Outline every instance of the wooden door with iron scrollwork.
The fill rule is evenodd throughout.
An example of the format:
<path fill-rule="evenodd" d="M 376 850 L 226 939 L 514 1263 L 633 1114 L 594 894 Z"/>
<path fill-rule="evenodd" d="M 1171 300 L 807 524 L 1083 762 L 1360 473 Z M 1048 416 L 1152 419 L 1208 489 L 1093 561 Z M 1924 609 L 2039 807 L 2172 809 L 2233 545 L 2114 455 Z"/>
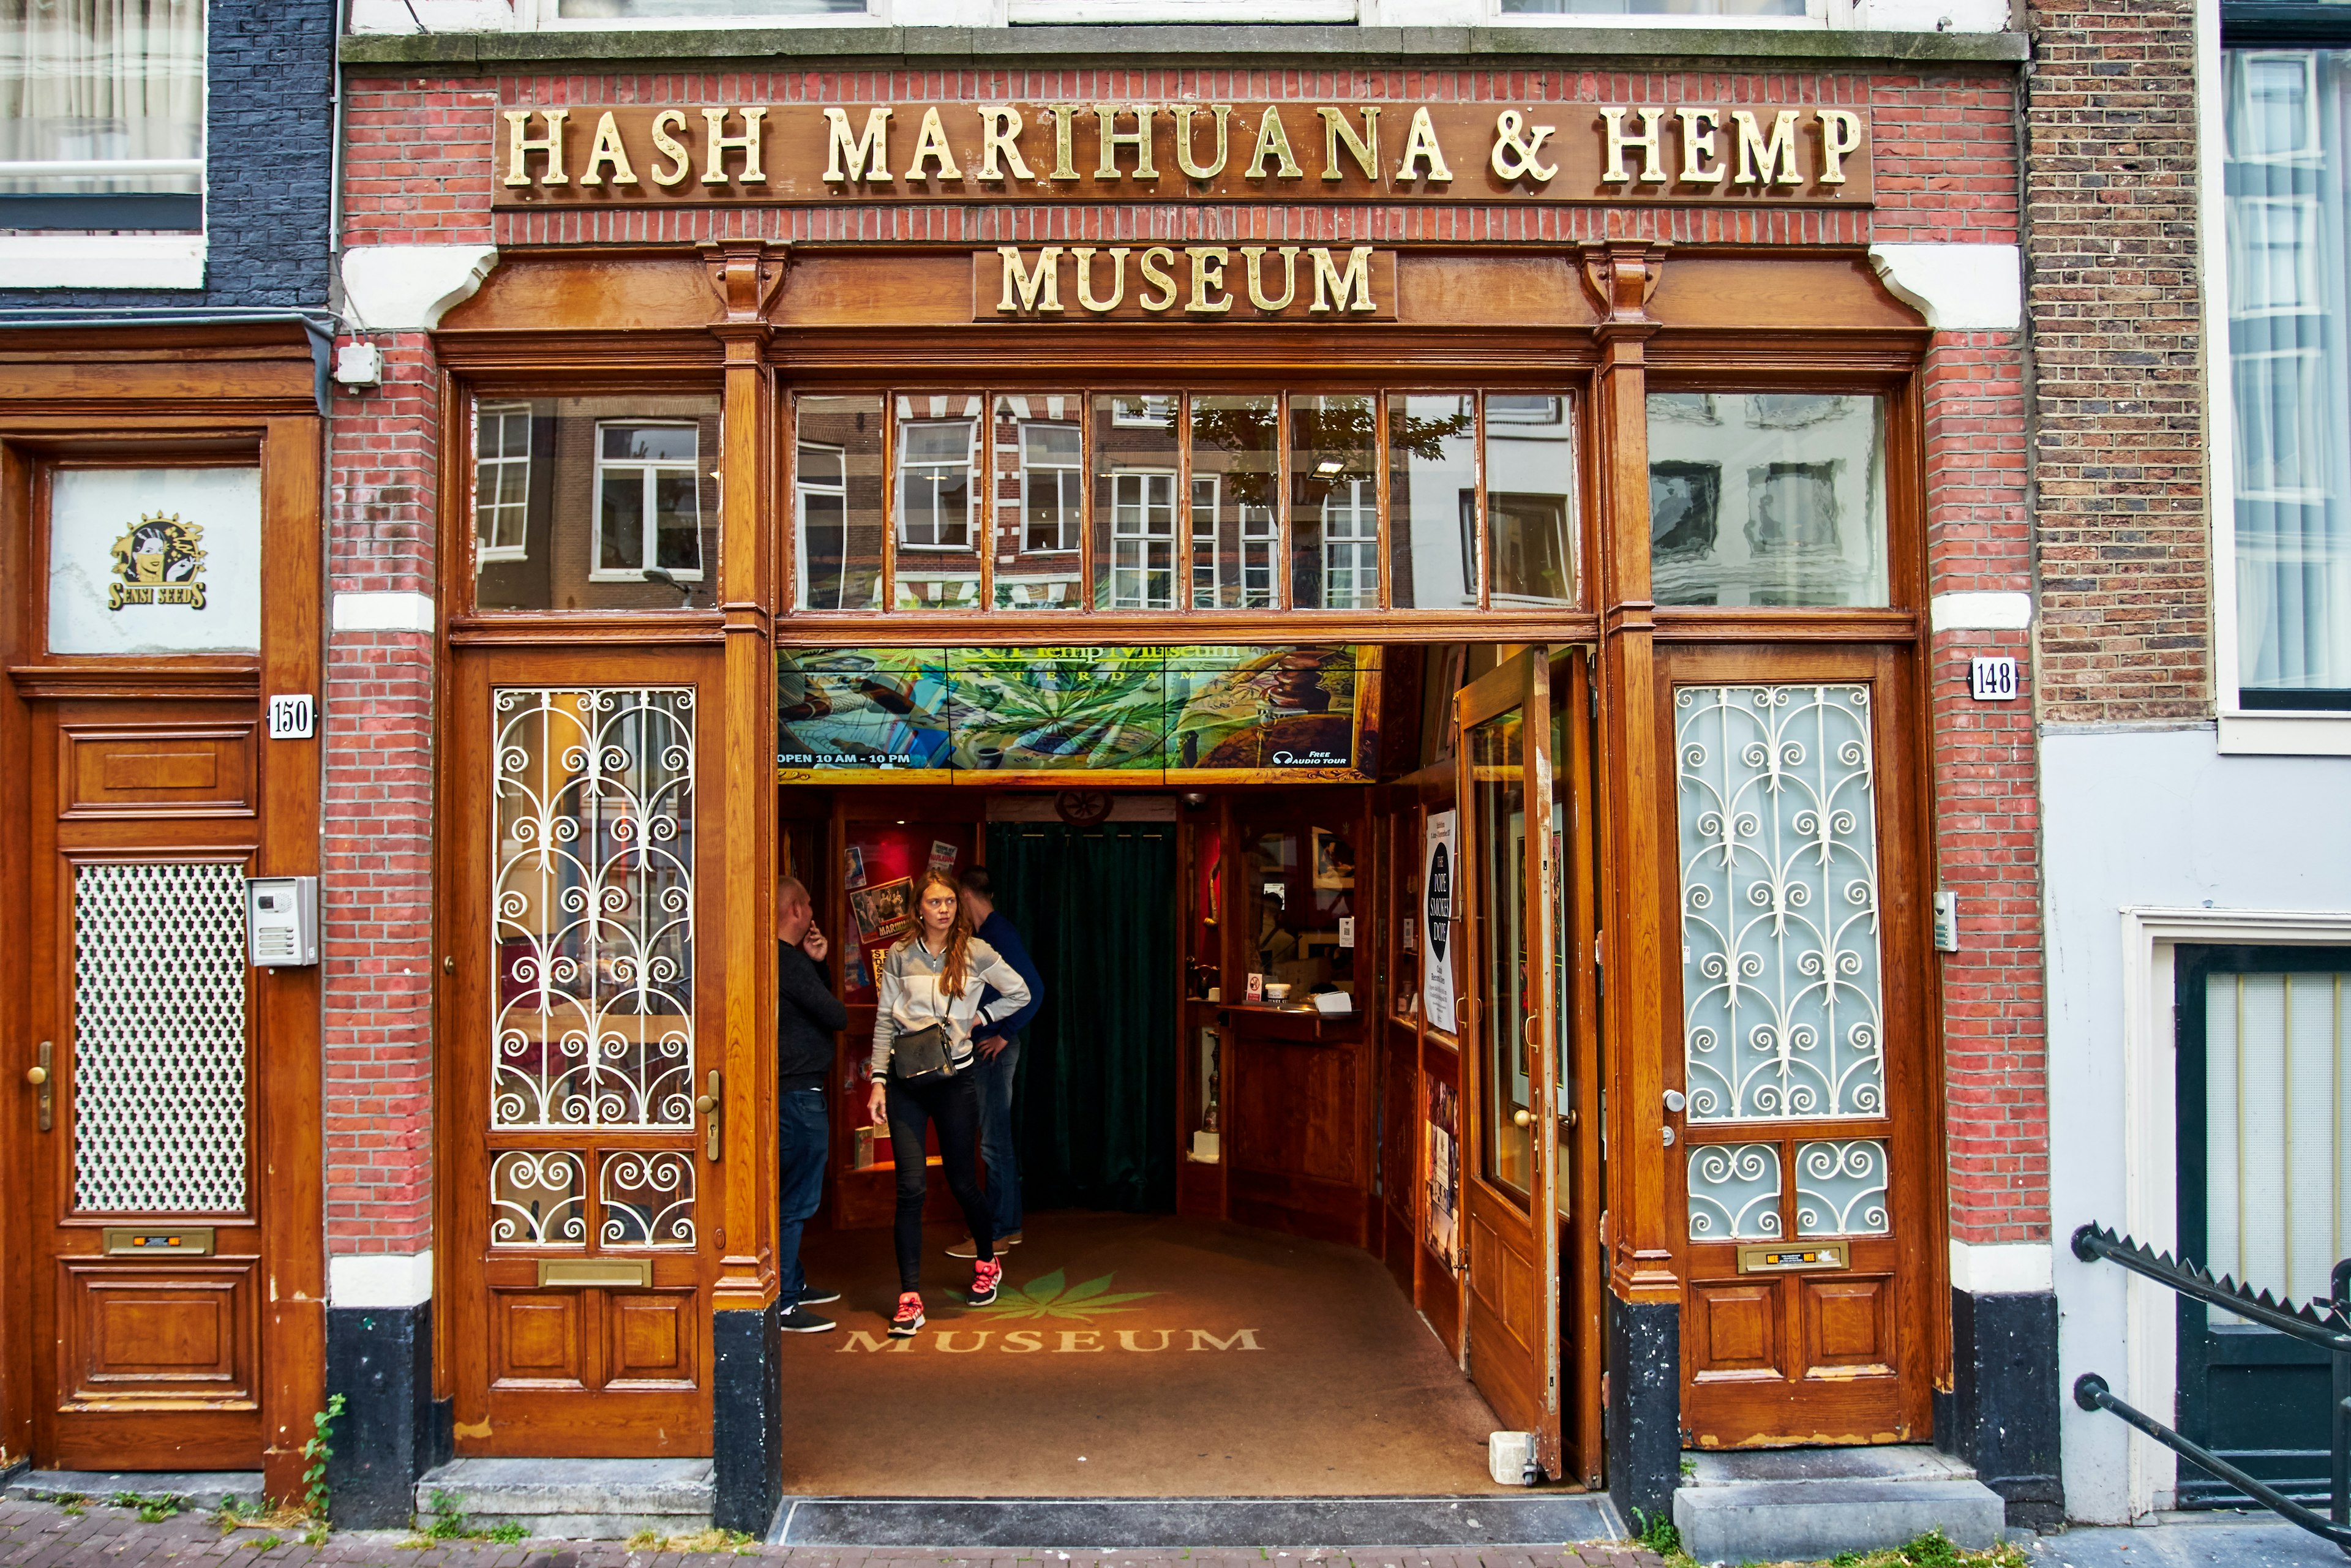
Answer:
<path fill-rule="evenodd" d="M 1663 718 L 1673 746 L 1673 843 L 1678 846 L 1681 1058 L 1666 1102 L 1668 1168 L 1681 1197 L 1685 1307 L 1682 1333 L 1684 1444 L 1704 1448 L 1915 1441 L 1926 1436 L 1933 1343 L 1930 1063 L 1934 1060 L 1919 821 L 1918 716 L 1906 653 L 1886 650 L 1683 648 L 1661 663 Z"/>
<path fill-rule="evenodd" d="M 719 795 L 702 787 L 718 777 L 717 658 L 698 653 L 571 653 L 560 656 L 486 653 L 459 660 L 451 769 L 460 812 L 445 945 L 451 965 L 443 1089 L 456 1437 L 460 1454 L 693 1456 L 710 1453 L 711 1292 L 718 1248 L 720 1129 L 731 1100 L 718 1068 Z"/>

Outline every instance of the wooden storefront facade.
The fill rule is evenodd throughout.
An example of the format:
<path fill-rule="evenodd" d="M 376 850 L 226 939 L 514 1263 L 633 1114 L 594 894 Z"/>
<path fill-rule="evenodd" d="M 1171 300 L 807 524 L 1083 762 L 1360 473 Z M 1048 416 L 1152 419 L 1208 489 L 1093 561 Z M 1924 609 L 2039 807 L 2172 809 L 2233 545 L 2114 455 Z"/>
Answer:
<path fill-rule="evenodd" d="M 2030 736 L 1953 682 L 1980 644 L 1937 634 L 1938 595 L 2023 583 L 2022 351 L 2014 328 L 1950 321 L 1891 251 L 2013 247 L 2016 198 L 2006 61 L 1810 62 L 1793 75 L 1439 59 L 1322 73 L 1201 59 L 1107 59 L 1065 69 L 724 67 L 684 57 L 475 75 L 388 39 L 347 56 L 346 269 L 357 332 L 382 371 L 336 396 L 322 574 L 337 602 L 325 648 L 324 1241 L 337 1270 L 329 1358 L 393 1333 L 406 1369 L 361 1425 L 391 1436 L 350 1493 L 392 1498 L 438 1456 L 714 1457 L 721 1524 L 765 1529 L 793 1391 L 777 1372 L 773 879 L 840 852 L 862 791 L 916 786 L 779 776 L 779 669 L 839 651 L 1353 649 L 1405 743 L 1343 782 L 1358 866 L 1355 1017 L 1343 1030 L 1234 1007 L 1251 963 L 1233 936 L 1186 936 L 1183 1038 L 1224 1031 L 1224 1156 L 1185 1166 L 1177 1207 L 1369 1248 L 1554 1479 L 1657 1509 L 1687 1447 L 1956 1443 L 1952 1242 L 2047 1228 L 2045 1216 L 1952 1178 L 1979 1080 L 1952 1071 L 2019 1030 L 1983 1023 L 1975 959 L 1937 954 L 1928 919 L 1938 888 L 2012 913 L 2032 873 L 1970 836 L 1985 811 L 2031 798 Z M 550 1008 L 565 901 L 624 883 L 667 913 L 661 935 L 563 992 L 600 1012 L 581 1061 Z M 1172 765 L 1147 781 L 1207 797 L 1181 829 L 1188 921 L 1200 930 L 1203 855 L 1274 808 L 1279 780 L 1186 779 Z M 1453 1027 L 1424 997 L 1430 846 L 1451 823 Z M 1430 1244 L 1429 1108 L 1458 1106 L 1458 1245 Z M 1117 793 L 1138 780 L 1076 768 L 1019 788 Z M 1192 1055 L 1176 1138 L 1201 1127 Z M 1216 443 L 1251 420 L 1254 468 Z M 881 1201 L 841 1166 L 836 1205 Z M 1536 438 L 1551 479 L 1512 477 Z"/>

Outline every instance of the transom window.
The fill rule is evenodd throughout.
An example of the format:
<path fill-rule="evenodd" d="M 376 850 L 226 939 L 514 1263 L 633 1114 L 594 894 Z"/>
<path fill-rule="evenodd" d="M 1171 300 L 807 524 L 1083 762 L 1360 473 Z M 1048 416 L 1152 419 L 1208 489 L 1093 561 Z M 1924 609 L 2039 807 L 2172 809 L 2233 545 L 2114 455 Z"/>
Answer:
<path fill-rule="evenodd" d="M 787 448 L 796 452 L 793 609 L 802 612 L 893 611 L 1179 612 L 1189 610 L 1352 612 L 1567 609 L 1580 603 L 1578 403 L 1566 391 L 1236 392 L 1071 389 L 1047 392 L 918 391 L 799 396 Z M 850 473 L 879 453 L 888 424 L 887 486 L 865 492 Z"/>

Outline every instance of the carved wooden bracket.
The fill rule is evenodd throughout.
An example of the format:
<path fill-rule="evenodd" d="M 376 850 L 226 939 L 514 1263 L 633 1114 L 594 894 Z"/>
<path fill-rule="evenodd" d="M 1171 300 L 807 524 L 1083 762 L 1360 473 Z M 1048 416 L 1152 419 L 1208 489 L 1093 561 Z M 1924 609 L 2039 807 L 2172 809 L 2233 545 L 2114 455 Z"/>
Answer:
<path fill-rule="evenodd" d="M 1621 241 L 1586 246 L 1582 254 L 1582 276 L 1603 311 L 1604 326 L 1656 326 L 1646 308 L 1660 281 L 1667 246 L 1646 242 Z"/>
<path fill-rule="evenodd" d="M 783 282 L 789 260 L 789 246 L 771 246 L 758 239 L 708 243 L 700 247 L 707 276 L 724 311 L 722 322 L 731 324 L 761 322 Z"/>

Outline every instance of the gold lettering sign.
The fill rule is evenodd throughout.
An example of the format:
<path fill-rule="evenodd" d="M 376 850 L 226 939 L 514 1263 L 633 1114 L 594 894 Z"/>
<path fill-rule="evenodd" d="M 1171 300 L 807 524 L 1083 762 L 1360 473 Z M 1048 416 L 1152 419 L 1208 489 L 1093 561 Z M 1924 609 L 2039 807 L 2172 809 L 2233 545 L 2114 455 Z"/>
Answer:
<path fill-rule="evenodd" d="M 1005 246 L 974 253 L 974 320 L 1225 320 L 1384 321 L 1395 319 L 1395 253 L 1369 246 L 1275 245 L 1132 245 Z"/>
<path fill-rule="evenodd" d="M 493 192 L 502 207 L 1106 201 L 1335 202 L 1868 206 L 1872 199 L 1871 131 L 1864 110 L 1808 105 L 1071 102 L 979 104 L 715 105 L 693 108 L 510 109 L 501 111 Z"/>

